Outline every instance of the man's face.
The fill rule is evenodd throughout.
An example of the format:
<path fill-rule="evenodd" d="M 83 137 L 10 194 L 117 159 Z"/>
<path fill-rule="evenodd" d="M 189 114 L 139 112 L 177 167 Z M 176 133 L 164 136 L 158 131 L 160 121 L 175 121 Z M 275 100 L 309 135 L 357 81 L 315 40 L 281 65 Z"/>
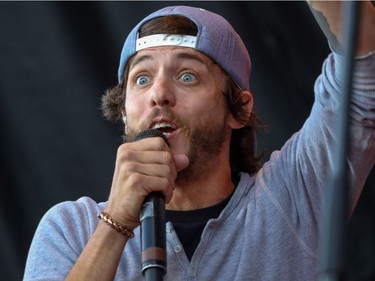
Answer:
<path fill-rule="evenodd" d="M 229 137 L 227 111 L 223 94 L 224 75 L 220 68 L 208 57 L 190 48 L 178 47 L 159 47 L 146 49 L 139 51 L 130 63 L 129 74 L 127 82 L 125 107 L 127 119 L 127 131 L 128 139 L 132 140 L 140 131 L 151 128 L 155 128 L 164 132 L 169 141 L 173 154 L 188 154 L 191 170 L 198 162 L 203 166 L 221 151 L 222 145 Z M 185 173 L 192 173 L 186 170 Z"/>

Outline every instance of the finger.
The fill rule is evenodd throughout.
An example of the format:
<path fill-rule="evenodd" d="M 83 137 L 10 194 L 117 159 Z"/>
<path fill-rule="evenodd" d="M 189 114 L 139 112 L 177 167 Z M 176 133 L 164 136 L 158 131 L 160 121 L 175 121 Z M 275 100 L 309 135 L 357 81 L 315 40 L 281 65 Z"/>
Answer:
<path fill-rule="evenodd" d="M 127 160 L 142 163 L 156 164 L 175 165 L 175 162 L 174 157 L 170 151 L 128 151 L 126 156 L 123 157 L 127 159 Z"/>
<path fill-rule="evenodd" d="M 173 187 L 175 187 L 170 184 L 171 180 L 165 177 L 152 176 L 143 174 L 133 173 L 128 179 L 129 185 L 134 193 L 138 193 L 143 199 L 152 192 L 161 192 L 164 196 L 167 203 L 171 199 L 173 191 Z M 173 183 L 174 185 L 174 180 Z"/>
<path fill-rule="evenodd" d="M 135 142 L 129 143 L 126 144 L 128 145 L 132 145 L 133 150 L 152 151 L 159 151 L 163 150 L 165 151 L 169 151 L 169 147 L 162 137 L 151 137 L 150 138 L 146 138 Z"/>
<path fill-rule="evenodd" d="M 175 154 L 177 155 L 173 155 L 173 157 L 175 165 L 177 172 L 178 172 L 188 167 L 189 163 L 189 159 L 186 155 L 182 154 Z"/>
<path fill-rule="evenodd" d="M 139 151 L 125 150 L 120 152 L 117 158 L 117 166 L 121 171 L 121 173 L 127 174 L 130 172 L 137 172 L 150 175 L 157 176 L 165 177 L 170 175 L 172 178 L 176 178 L 177 174 L 174 157 L 170 152 L 164 151 Z"/>
<path fill-rule="evenodd" d="M 152 177 L 166 178 L 168 180 L 171 187 L 174 188 L 175 183 L 175 179 L 177 175 L 177 172 L 174 166 L 175 165 L 155 164 L 145 164 L 141 163 L 131 162 L 132 163 L 128 163 L 122 167 L 122 171 L 120 173 L 124 178 L 125 179 L 129 177 L 133 174 L 139 174 Z"/>
<path fill-rule="evenodd" d="M 147 140 L 142 140 L 136 143 L 129 143 L 123 144 L 118 148 L 117 153 L 117 159 L 120 156 L 127 160 L 133 160 L 140 161 L 144 163 L 151 162 L 160 163 L 164 163 L 167 161 L 172 161 L 172 157 L 167 154 L 171 154 L 170 149 L 163 141 L 157 140 L 151 140 L 145 139 Z M 141 153 L 154 153 L 152 154 L 143 154 Z M 146 159 L 151 156 L 150 160 Z M 161 162 L 157 160 L 165 160 Z M 159 154 L 156 153 L 163 153 Z M 140 157 L 143 156 L 143 158 Z"/>

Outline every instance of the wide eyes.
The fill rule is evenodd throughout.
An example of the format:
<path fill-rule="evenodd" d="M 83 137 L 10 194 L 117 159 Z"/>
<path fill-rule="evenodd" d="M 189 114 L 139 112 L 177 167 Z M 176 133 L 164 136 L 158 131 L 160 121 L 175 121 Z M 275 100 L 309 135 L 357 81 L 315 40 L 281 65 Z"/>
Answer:
<path fill-rule="evenodd" d="M 189 83 L 194 82 L 197 78 L 194 74 L 190 73 L 183 73 L 179 78 L 178 80 L 184 83 Z M 142 86 L 148 84 L 150 81 L 150 77 L 149 77 L 145 75 L 141 75 L 136 78 L 136 84 Z"/>
<path fill-rule="evenodd" d="M 137 77 L 136 82 L 138 85 L 144 85 L 148 83 L 150 79 L 148 79 L 150 78 L 144 75 L 141 76 Z"/>
<path fill-rule="evenodd" d="M 196 80 L 197 79 L 196 76 L 190 73 L 185 73 L 181 75 L 180 80 L 185 83 L 190 83 Z"/>

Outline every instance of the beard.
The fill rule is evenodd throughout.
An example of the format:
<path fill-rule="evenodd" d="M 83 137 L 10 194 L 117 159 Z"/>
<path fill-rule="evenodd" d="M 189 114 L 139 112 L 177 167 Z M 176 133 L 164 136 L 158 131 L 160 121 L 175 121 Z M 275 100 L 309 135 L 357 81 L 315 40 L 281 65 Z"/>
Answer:
<path fill-rule="evenodd" d="M 227 121 L 228 113 L 222 115 L 220 119 L 215 116 L 209 116 L 204 119 L 200 118 L 198 122 L 196 121 L 192 122 L 178 117 L 168 108 L 161 109 L 155 109 L 139 127 L 135 130 L 129 126 L 128 131 L 124 139 L 125 142 L 132 142 L 139 132 L 148 129 L 150 124 L 155 117 L 160 116 L 164 116 L 177 124 L 188 140 L 188 150 L 186 154 L 189 159 L 189 163 L 188 167 L 179 172 L 176 179 L 176 185 L 182 186 L 190 182 L 203 177 L 213 166 L 217 165 L 215 159 L 219 154 L 228 136 L 229 129 L 227 125 Z"/>
<path fill-rule="evenodd" d="M 205 176 L 210 169 L 218 163 L 215 160 L 219 154 L 227 137 L 228 129 L 226 125 L 226 116 L 222 120 L 214 122 L 204 122 L 204 120 L 200 120 L 194 127 L 189 127 L 189 134 L 187 135 L 189 139 L 189 148 L 187 154 L 189 161 L 189 166 L 183 170 L 179 172 L 176 181 L 177 185 L 181 186 L 193 180 L 199 179 Z"/>

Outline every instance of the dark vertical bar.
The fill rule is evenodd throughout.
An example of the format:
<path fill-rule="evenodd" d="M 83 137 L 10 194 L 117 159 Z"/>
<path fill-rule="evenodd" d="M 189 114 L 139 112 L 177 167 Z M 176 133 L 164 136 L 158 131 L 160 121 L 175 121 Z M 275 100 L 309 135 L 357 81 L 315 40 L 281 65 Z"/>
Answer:
<path fill-rule="evenodd" d="M 335 281 L 344 280 L 346 275 L 345 268 L 347 253 L 348 211 L 348 203 L 349 181 L 347 160 L 349 139 L 350 135 L 349 126 L 350 102 L 356 44 L 357 40 L 358 18 L 360 2 L 354 1 L 349 1 L 344 3 L 343 26 L 343 48 L 345 52 L 344 79 L 342 87 L 342 101 L 340 102 L 336 129 L 334 137 L 338 142 L 333 155 L 333 164 L 331 177 L 329 182 L 326 205 L 324 207 L 322 230 L 320 240 L 320 263 L 318 268 L 320 281 Z"/>

